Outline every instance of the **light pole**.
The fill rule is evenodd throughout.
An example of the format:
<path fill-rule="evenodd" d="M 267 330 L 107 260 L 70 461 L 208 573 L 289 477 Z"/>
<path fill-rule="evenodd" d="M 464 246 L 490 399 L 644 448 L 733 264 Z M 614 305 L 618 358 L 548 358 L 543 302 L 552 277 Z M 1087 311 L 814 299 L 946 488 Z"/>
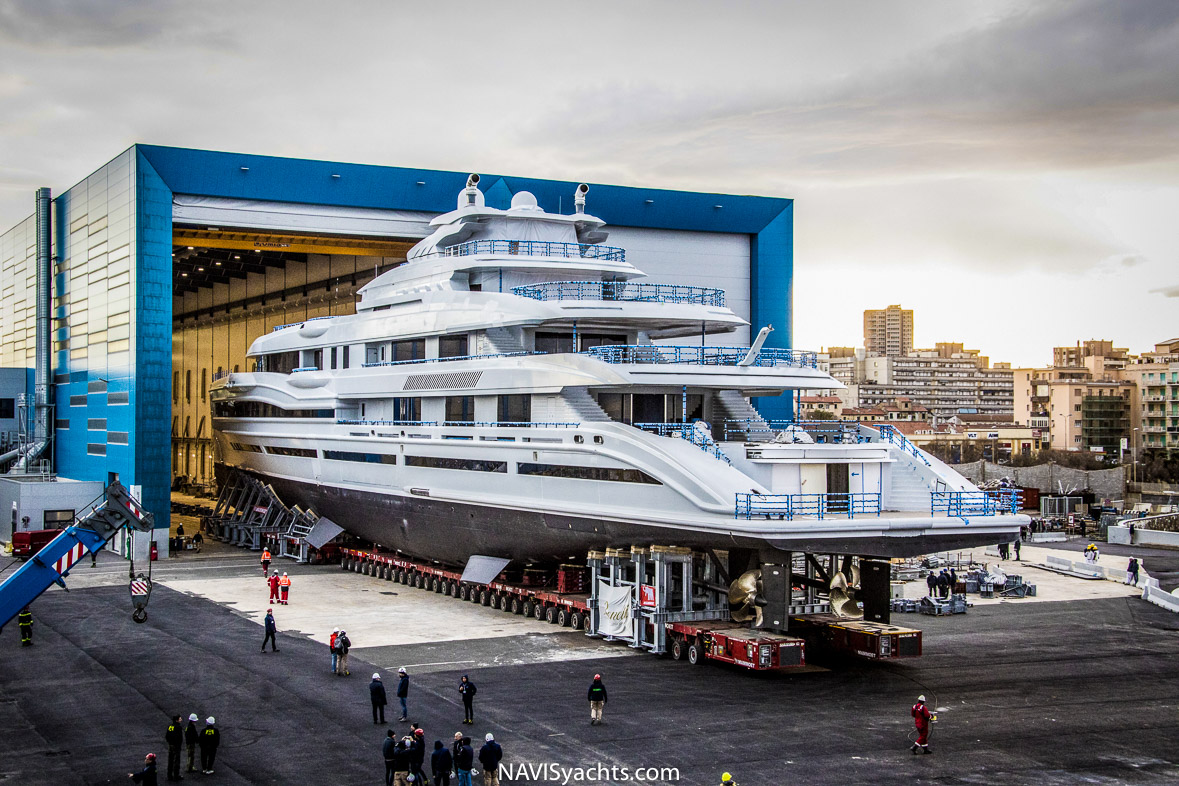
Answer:
<path fill-rule="evenodd" d="M 1137 483 L 1136 473 L 1137 457 L 1137 444 L 1138 442 L 1137 433 L 1140 429 L 1136 427 L 1132 429 L 1132 442 L 1131 446 L 1132 454 L 1132 482 Z"/>

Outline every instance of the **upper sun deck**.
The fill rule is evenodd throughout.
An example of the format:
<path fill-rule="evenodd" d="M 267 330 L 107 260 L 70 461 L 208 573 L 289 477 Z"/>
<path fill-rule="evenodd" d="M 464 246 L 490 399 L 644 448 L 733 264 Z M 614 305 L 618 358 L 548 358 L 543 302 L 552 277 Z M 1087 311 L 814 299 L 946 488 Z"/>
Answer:
<path fill-rule="evenodd" d="M 487 207 L 474 174 L 459 196 L 457 209 L 431 220 L 434 232 L 409 250 L 406 264 L 382 274 L 360 290 L 359 311 L 374 310 L 411 294 L 440 289 L 496 289 L 563 279 L 575 277 L 595 280 L 624 281 L 644 274 L 627 261 L 624 248 L 602 245 L 608 236 L 602 220 L 584 212 L 587 186 L 579 186 L 574 195 L 575 214 L 546 213 L 537 203 L 535 196 L 528 192 L 516 193 L 508 210 Z"/>

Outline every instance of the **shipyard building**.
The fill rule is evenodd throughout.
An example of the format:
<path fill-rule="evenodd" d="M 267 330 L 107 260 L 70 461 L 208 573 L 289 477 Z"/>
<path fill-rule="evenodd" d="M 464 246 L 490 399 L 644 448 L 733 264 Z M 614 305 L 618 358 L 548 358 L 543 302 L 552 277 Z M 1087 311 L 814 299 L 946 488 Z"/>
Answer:
<path fill-rule="evenodd" d="M 317 317 L 353 313 L 357 290 L 380 273 L 404 262 L 407 250 L 430 233 L 429 220 L 450 210 L 469 173 L 336 163 L 135 144 L 74 186 L 40 194 L 45 208 L 0 235 L 0 367 L 27 370 L 14 380 L 16 392 L 0 396 L 0 415 L 25 413 L 10 430 L 17 445 L 0 467 L 28 474 L 45 470 L 76 480 L 105 482 L 114 477 L 139 490 L 159 529 L 169 527 L 169 490 L 178 482 L 206 487 L 214 482 L 209 387 L 218 375 L 243 369 L 250 342 L 276 327 Z M 793 201 L 786 199 L 591 184 L 587 211 L 605 220 L 613 244 L 653 282 L 715 287 L 726 291 L 725 305 L 755 326 L 774 325 L 767 347 L 792 347 Z M 483 173 L 487 206 L 508 208 L 515 193 L 526 190 L 549 212 L 572 213 L 575 183 Z M 789 417 L 792 402 L 787 398 L 755 401 L 766 417 Z M 708 338 L 707 343 L 748 346 L 750 330 Z M 43 380 L 37 378 L 39 317 Z M 38 285 L 38 256 L 46 281 Z"/>

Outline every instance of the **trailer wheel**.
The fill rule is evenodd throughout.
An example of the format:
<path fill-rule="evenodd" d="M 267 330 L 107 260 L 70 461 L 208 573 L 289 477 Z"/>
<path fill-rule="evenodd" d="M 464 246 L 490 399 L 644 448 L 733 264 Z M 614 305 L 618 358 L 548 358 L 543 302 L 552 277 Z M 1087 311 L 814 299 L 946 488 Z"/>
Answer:
<path fill-rule="evenodd" d="M 555 624 L 557 619 L 557 609 L 553 606 L 548 606 L 545 610 L 545 619 L 548 623 Z"/>
<path fill-rule="evenodd" d="M 578 612 L 575 611 L 570 614 L 570 627 L 574 630 L 581 630 L 583 626 L 583 616 Z"/>
<path fill-rule="evenodd" d="M 403 585 L 407 584 L 408 578 L 407 573 L 405 569 L 398 569 L 397 576 L 397 581 Z"/>
<path fill-rule="evenodd" d="M 431 591 L 435 593 L 439 593 L 443 587 L 437 577 L 434 577 L 431 582 Z"/>
<path fill-rule="evenodd" d="M 535 603 L 532 616 L 537 620 L 544 620 L 546 617 L 546 608 L 544 604 L 539 601 Z"/>
<path fill-rule="evenodd" d="M 341 569 L 346 571 L 349 567 L 349 559 L 347 556 L 343 556 L 340 563 Z"/>
<path fill-rule="evenodd" d="M 459 595 L 463 601 L 469 601 L 471 593 L 469 585 L 461 585 L 459 591 Z"/>
<path fill-rule="evenodd" d="M 693 665 L 698 665 L 704 662 L 703 650 L 699 642 L 692 642 L 687 649 L 687 655 L 689 663 Z"/>
<path fill-rule="evenodd" d="M 384 580 L 389 581 L 393 580 L 394 576 L 395 570 L 391 565 L 386 565 L 384 572 Z"/>
<path fill-rule="evenodd" d="M 676 636 L 673 640 L 671 651 L 672 658 L 677 661 L 683 660 L 686 654 L 686 645 L 682 637 Z"/>
<path fill-rule="evenodd" d="M 482 589 L 479 594 L 479 601 L 480 605 L 486 607 L 490 605 L 492 598 L 490 594 L 487 589 Z"/>
<path fill-rule="evenodd" d="M 522 613 L 522 604 L 519 598 L 513 597 L 510 604 L 510 612 L 515 615 L 518 615 Z"/>
<path fill-rule="evenodd" d="M 557 614 L 556 624 L 560 627 L 567 627 L 569 624 L 569 613 L 565 608 L 561 608 Z"/>
<path fill-rule="evenodd" d="M 525 600 L 522 604 L 521 614 L 526 617 L 531 617 L 533 613 L 533 605 L 534 605 L 531 601 Z"/>

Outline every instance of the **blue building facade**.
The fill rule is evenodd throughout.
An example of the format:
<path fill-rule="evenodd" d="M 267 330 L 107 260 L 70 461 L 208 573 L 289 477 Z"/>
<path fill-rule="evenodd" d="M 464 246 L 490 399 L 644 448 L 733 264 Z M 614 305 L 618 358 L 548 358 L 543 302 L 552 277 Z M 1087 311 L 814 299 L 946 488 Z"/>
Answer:
<path fill-rule="evenodd" d="M 441 213 L 451 210 L 468 173 L 337 163 L 142 145 L 137 144 L 55 199 L 53 350 L 57 472 L 70 478 L 107 481 L 116 473 L 124 484 L 141 486 L 144 505 L 155 513 L 158 527 L 168 527 L 171 432 L 173 195 L 341 207 Z M 793 201 L 788 199 L 592 185 L 593 213 L 613 226 L 749 235 L 750 324 L 775 326 L 767 346 L 792 346 Z M 0 339 L 0 366 L 31 367 L 33 294 L 28 273 L 33 270 L 32 218 L 0 236 Z M 517 191 L 531 191 L 545 210 L 568 213 L 575 183 L 483 174 L 487 205 L 506 208 Z M 790 417 L 791 399 L 759 399 L 758 406 L 765 417 Z"/>

